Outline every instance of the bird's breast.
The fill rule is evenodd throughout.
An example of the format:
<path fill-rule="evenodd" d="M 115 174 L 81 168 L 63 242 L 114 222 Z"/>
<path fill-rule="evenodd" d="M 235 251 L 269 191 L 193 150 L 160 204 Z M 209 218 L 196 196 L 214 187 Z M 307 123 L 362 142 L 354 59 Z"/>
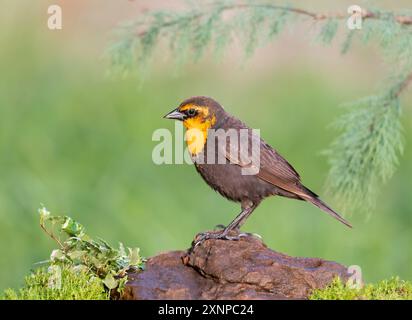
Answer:
<path fill-rule="evenodd" d="M 189 153 L 193 156 L 199 155 L 204 149 L 206 144 L 207 138 L 207 130 L 200 129 L 196 128 L 192 128 L 187 130 L 185 134 L 185 138 L 187 145 Z"/>
<path fill-rule="evenodd" d="M 214 115 L 213 117 L 206 119 L 199 117 L 186 119 L 183 123 L 186 129 L 185 138 L 188 148 L 188 150 L 193 157 L 197 155 L 204 150 L 207 140 L 209 127 L 210 129 L 216 121 Z"/>

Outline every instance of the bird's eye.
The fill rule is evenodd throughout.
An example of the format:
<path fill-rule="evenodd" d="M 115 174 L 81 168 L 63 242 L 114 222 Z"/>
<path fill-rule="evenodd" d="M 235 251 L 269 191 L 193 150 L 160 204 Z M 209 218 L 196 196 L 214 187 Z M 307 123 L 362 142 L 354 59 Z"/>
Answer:
<path fill-rule="evenodd" d="M 196 110 L 194 109 L 189 109 L 187 112 L 188 116 L 194 116 L 196 114 Z"/>

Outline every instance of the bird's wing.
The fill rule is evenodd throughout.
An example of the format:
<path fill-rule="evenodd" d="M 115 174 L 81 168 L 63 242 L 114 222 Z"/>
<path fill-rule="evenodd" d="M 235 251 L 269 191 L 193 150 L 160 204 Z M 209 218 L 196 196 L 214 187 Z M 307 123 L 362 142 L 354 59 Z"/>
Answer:
<path fill-rule="evenodd" d="M 306 199 L 308 196 L 302 188 L 299 175 L 293 167 L 275 150 L 265 142 L 249 128 L 245 127 L 242 129 L 248 129 L 248 134 L 247 147 L 242 147 L 242 143 L 240 143 L 238 148 L 232 146 L 229 140 L 226 141 L 225 149 L 220 151 L 225 153 L 225 157 L 232 163 L 236 164 L 246 169 L 248 168 L 255 169 L 256 176 L 263 180 L 283 189 L 293 193 Z M 253 146 L 259 146 L 259 152 L 253 152 Z M 238 141 L 242 141 L 242 137 L 240 137 Z"/>
<path fill-rule="evenodd" d="M 249 141 L 248 143 L 249 149 L 245 148 L 232 148 L 228 142 L 218 152 L 224 152 L 225 156 L 231 163 L 235 163 L 243 168 L 255 168 L 257 177 L 277 187 L 292 193 L 299 197 L 300 199 L 308 201 L 321 209 L 333 217 L 349 227 L 353 226 L 348 222 L 321 200 L 320 200 L 316 194 L 302 185 L 300 181 L 300 176 L 290 164 L 275 150 L 267 144 L 257 135 L 253 134 L 252 129 L 247 129 L 251 131 L 248 134 Z M 260 146 L 260 150 L 259 154 L 254 153 L 249 150 L 253 150 L 252 144 Z"/>

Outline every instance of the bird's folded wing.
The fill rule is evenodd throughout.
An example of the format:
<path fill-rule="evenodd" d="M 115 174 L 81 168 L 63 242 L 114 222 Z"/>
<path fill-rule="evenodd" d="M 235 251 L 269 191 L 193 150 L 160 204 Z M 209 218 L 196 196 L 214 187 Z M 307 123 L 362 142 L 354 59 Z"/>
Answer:
<path fill-rule="evenodd" d="M 227 141 L 225 150 L 220 151 L 225 152 L 225 156 L 230 162 L 238 165 L 244 168 L 255 168 L 257 177 L 276 186 L 305 198 L 307 195 L 301 187 L 300 178 L 299 174 L 296 171 L 279 153 L 266 143 L 258 136 L 254 134 L 250 128 L 249 131 L 247 144 L 248 148 L 242 147 L 242 143 L 241 141 L 237 147 Z M 253 152 L 253 145 L 259 147 L 259 152 Z"/>

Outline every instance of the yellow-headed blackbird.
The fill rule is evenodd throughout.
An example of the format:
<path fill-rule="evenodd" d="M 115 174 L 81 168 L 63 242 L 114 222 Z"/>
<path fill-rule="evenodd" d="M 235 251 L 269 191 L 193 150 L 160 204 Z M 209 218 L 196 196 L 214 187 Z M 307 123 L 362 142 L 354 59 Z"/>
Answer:
<path fill-rule="evenodd" d="M 204 233 L 197 237 L 194 246 L 210 238 L 234 240 L 239 238 L 230 236 L 230 231 L 238 229 L 264 198 L 275 195 L 310 202 L 341 222 L 350 227 L 351 225 L 321 200 L 318 196 L 303 185 L 299 175 L 293 167 L 274 149 L 265 142 L 241 121 L 228 114 L 218 102 L 208 97 L 199 96 L 187 99 L 181 103 L 179 107 L 167 114 L 164 118 L 182 121 L 187 130 L 186 137 L 189 152 L 197 170 L 209 186 L 228 199 L 241 204 L 241 213 L 225 228 L 219 232 Z M 211 155 L 208 147 L 211 129 L 228 131 L 232 129 L 236 132 L 246 131 L 249 145 L 251 141 L 259 141 L 259 167 L 256 174 L 244 174 L 242 170 L 254 165 L 253 161 L 249 162 L 242 160 L 252 158 L 250 150 L 246 150 L 247 154 L 242 156 L 242 148 L 232 148 L 225 142 L 223 150 L 219 146 L 211 148 L 214 161 L 206 161 Z M 218 162 L 218 152 L 222 152 L 226 162 Z M 195 133 L 191 137 L 188 133 L 193 132 L 193 128 Z"/>

